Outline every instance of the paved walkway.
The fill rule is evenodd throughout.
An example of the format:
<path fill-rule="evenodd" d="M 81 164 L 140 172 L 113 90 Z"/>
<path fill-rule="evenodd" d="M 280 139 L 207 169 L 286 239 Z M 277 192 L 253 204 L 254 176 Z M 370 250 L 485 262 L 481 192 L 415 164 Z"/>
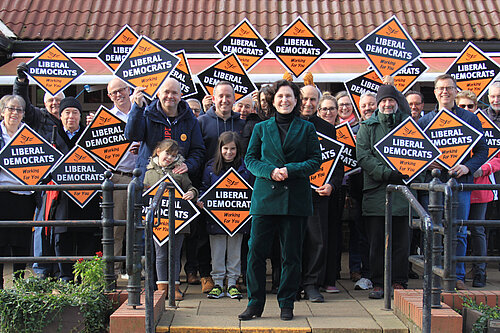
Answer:
<path fill-rule="evenodd" d="M 275 295 L 269 293 L 264 312 L 262 318 L 240 322 L 236 316 L 246 308 L 247 302 L 246 296 L 240 301 L 226 297 L 219 299 L 207 299 L 206 294 L 202 294 L 200 286 L 182 284 L 182 289 L 186 291 L 184 300 L 177 302 L 177 308 L 166 310 L 157 328 L 157 332 L 277 332 L 281 331 L 292 332 L 408 332 L 408 328 L 394 315 L 393 311 L 384 310 L 383 300 L 372 300 L 368 298 L 368 291 L 362 291 L 354 290 L 354 283 L 348 279 L 348 274 L 344 273 L 336 286 L 342 291 L 337 294 L 330 294 L 324 293 L 325 303 L 314 303 L 303 300 L 295 303 L 294 320 L 286 322 L 279 319 L 279 309 Z M 488 278 L 487 287 L 480 289 L 472 288 L 470 280 L 466 284 L 473 290 L 500 290 L 500 273 L 497 265 L 492 264 L 488 271 Z M 409 288 L 418 289 L 422 287 L 422 279 L 409 281 Z M 347 264 L 347 256 L 342 260 Z M 343 268 L 343 272 L 348 272 L 348 268 Z"/>

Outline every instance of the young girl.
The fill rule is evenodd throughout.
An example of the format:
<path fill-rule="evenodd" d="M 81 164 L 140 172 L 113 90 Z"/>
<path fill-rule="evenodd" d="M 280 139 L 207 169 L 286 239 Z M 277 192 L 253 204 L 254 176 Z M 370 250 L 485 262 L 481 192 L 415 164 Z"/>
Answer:
<path fill-rule="evenodd" d="M 149 187 L 153 185 L 166 175 L 170 175 L 185 193 L 182 199 L 187 200 L 196 200 L 198 193 L 197 189 L 193 187 L 187 173 L 178 174 L 172 172 L 176 167 L 182 165 L 184 158 L 179 152 L 179 147 L 177 141 L 170 139 L 165 139 L 157 144 L 154 150 L 145 174 L 144 182 L 145 186 Z M 168 290 L 168 242 L 161 247 L 155 242 L 157 281 L 158 290 Z M 174 248 L 175 252 L 174 256 L 175 260 L 175 300 L 182 300 L 184 296 L 180 289 L 180 268 L 181 250 L 184 237 L 184 234 L 189 233 L 189 225 L 185 227 L 176 235 Z"/>
<path fill-rule="evenodd" d="M 207 229 L 209 236 L 211 250 L 212 264 L 212 270 L 211 275 L 215 285 L 206 297 L 216 299 L 224 296 L 223 286 L 224 278 L 227 277 L 227 295 L 232 298 L 241 298 L 242 296 L 236 286 L 236 282 L 241 272 L 241 249 L 243 233 L 248 233 L 249 229 L 249 223 L 242 227 L 236 234 L 231 237 L 212 219 L 208 218 L 207 225 Z M 215 183 L 232 166 L 250 185 L 252 180 L 252 176 L 245 166 L 242 159 L 242 152 L 239 134 L 229 131 L 221 134 L 218 141 L 218 148 L 213 159 L 208 162 L 203 174 L 202 187 L 202 191 L 206 190 Z M 203 207 L 203 202 L 198 202 L 199 207 Z"/>

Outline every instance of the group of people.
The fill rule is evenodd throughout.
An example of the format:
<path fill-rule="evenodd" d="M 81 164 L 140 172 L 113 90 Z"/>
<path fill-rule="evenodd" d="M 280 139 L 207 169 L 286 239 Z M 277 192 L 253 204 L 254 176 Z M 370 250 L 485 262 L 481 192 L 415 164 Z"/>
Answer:
<path fill-rule="evenodd" d="M 412 91 L 403 96 L 387 77 L 376 93 L 364 93 L 359 100 L 360 114 L 358 118 L 347 92 L 322 92 L 312 83 L 300 88 L 289 80 L 280 80 L 237 102 L 232 84 L 226 81 L 217 82 L 212 96 L 206 96 L 201 103 L 195 99 L 182 100 L 180 82 L 168 77 L 160 87 L 156 98 L 148 104 L 140 86 L 131 92 L 126 83 L 118 78 L 111 80 L 106 89 L 114 105 L 111 112 L 126 122 L 125 137 L 134 143 L 113 173 L 112 182 L 130 183 L 134 167 L 141 168 L 145 188 L 152 186 L 169 173 L 184 191 L 183 199 L 192 201 L 202 208 L 204 204 L 197 199 L 232 166 L 253 188 L 250 212 L 252 220 L 231 237 L 205 213 L 179 232 L 174 245 L 176 281 L 175 300 L 182 300 L 184 296 L 180 287 L 181 253 L 186 250 L 185 268 L 188 283 L 202 285 L 202 291 L 213 300 L 224 296 L 240 299 L 245 283 L 249 301 L 248 308 L 238 317 L 245 321 L 262 315 L 266 297 L 266 260 L 270 257 L 273 271 L 271 291 L 277 295 L 283 321 L 293 319 L 293 302 L 302 297 L 313 302 L 324 302 L 322 292 L 337 293 L 342 249 L 342 221 L 349 220 L 349 270 L 356 289 L 370 290 L 369 298 L 383 298 L 383 271 L 385 191 L 386 184 L 402 184 L 407 176 L 390 168 L 374 148 L 376 143 L 408 117 L 412 117 L 423 130 L 443 107 L 482 132 L 481 124 L 474 112 L 477 108 L 477 98 L 470 92 L 458 92 L 455 80 L 450 75 L 440 75 L 435 81 L 436 109 L 423 115 L 424 97 L 420 92 Z M 21 63 L 12 94 L 1 100 L 0 147 L 9 142 L 23 120 L 62 152 L 67 153 L 74 145 L 84 128 L 81 104 L 73 97 L 45 95 L 43 109 L 32 106 L 28 93 L 28 79 Z M 2 220 L 37 218 L 41 220 L 66 219 L 100 219 L 99 199 L 95 198 L 83 210 L 63 193 L 1 192 L 11 209 L 2 209 Z M 91 255 L 99 248 L 99 229 L 66 227 L 34 228 L 34 255 Z M 359 169 L 345 176 L 342 162 L 337 163 L 329 182 L 315 189 L 311 189 L 309 177 L 320 169 L 322 161 L 322 149 L 317 133 L 336 139 L 336 126 L 347 122 L 356 136 L 356 156 Z M 408 265 L 408 256 L 421 246 L 418 232 L 411 233 L 408 224 L 408 205 L 401 196 L 395 195 L 393 206 L 394 259 L 392 277 L 393 288 L 406 288 L 409 277 L 416 275 Z M 488 183 L 500 168 L 500 156 L 486 163 L 488 147 L 483 137 L 473 148 L 473 154 L 449 170 L 441 170 L 442 182 L 453 176 L 463 183 Z M 498 205 L 487 205 L 495 199 L 492 191 L 460 192 L 458 219 L 484 219 L 488 209 L 495 215 L 498 211 Z M 30 247 L 29 229 L 13 228 L 3 233 L 2 254 L 27 255 Z M 167 291 L 168 246 L 155 244 L 157 288 Z M 64 280 L 72 280 L 71 264 L 36 264 L 33 269 L 41 277 L 56 276 Z M 489 90 L 490 106 L 484 113 L 500 126 L 500 83 L 494 83 Z M 486 255 L 486 237 L 484 227 L 472 227 L 472 252 L 477 255 Z M 126 191 L 117 191 L 115 196 L 114 219 L 126 219 Z M 486 282 L 485 263 L 474 265 L 473 286 L 482 287 Z M 124 227 L 115 227 L 115 256 L 121 256 L 125 232 Z M 457 255 L 464 255 L 467 247 L 466 227 L 461 227 L 458 234 Z M 465 289 L 465 267 L 457 263 L 457 289 Z M 430 182 L 430 170 L 441 166 L 435 163 L 417 179 Z M 4 185 L 17 183 L 3 170 L 0 175 Z M 428 197 L 423 192 L 418 196 L 424 206 L 428 205 Z M 116 263 L 115 273 L 120 275 L 120 264 Z M 87 124 L 94 118 L 91 113 L 86 119 Z M 16 264 L 15 270 L 24 268 L 23 264 Z"/>

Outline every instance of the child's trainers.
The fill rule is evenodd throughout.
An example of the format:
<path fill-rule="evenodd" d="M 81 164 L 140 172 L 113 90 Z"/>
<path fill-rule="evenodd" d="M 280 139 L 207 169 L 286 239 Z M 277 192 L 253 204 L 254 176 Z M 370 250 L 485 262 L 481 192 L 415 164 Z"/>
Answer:
<path fill-rule="evenodd" d="M 208 294 L 207 297 L 213 299 L 217 299 L 225 296 L 221 286 L 217 285 L 216 284 Z"/>
<path fill-rule="evenodd" d="M 240 299 L 242 298 L 242 294 L 241 293 L 235 285 L 233 285 L 229 287 L 227 292 L 230 298 L 235 299 Z"/>

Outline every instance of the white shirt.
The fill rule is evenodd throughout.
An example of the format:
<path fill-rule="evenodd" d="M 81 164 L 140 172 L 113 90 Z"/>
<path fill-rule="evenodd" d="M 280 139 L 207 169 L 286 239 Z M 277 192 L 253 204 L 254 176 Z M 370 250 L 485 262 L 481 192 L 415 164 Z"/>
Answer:
<path fill-rule="evenodd" d="M 138 156 L 138 154 L 134 154 L 130 153 L 131 152 L 127 150 L 127 151 L 117 166 L 116 170 L 118 171 L 130 173 L 134 170 Z M 115 106 L 109 111 L 113 114 L 126 123 L 128 121 L 129 113 L 125 114 Z M 138 142 L 133 142 L 136 143 Z"/>

